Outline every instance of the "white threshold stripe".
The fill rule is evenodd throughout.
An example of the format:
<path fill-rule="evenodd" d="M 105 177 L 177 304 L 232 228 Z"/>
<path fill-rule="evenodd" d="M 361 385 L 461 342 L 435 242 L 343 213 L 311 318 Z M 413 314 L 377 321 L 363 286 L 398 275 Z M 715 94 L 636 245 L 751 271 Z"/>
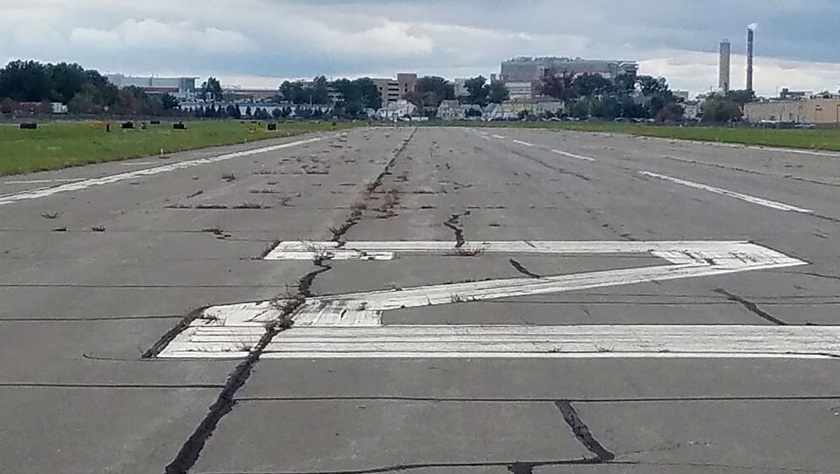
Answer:
<path fill-rule="evenodd" d="M 513 143 L 521 145 L 528 147 L 534 147 L 537 146 L 531 143 L 519 140 L 513 140 Z"/>
<path fill-rule="evenodd" d="M 383 326 L 382 318 L 385 311 L 401 309 L 465 303 L 528 295 L 555 294 L 569 291 L 710 276 L 799 266 L 807 263 L 753 243 L 743 242 L 520 242 L 481 242 L 482 247 L 499 253 L 520 250 L 526 252 L 565 254 L 645 254 L 667 261 L 670 265 L 644 266 L 646 261 L 640 261 L 640 267 L 531 278 L 502 279 L 344 294 L 310 298 L 292 315 L 294 327 L 283 335 L 284 344 L 299 344 L 294 353 L 327 354 L 335 358 L 348 351 L 356 355 L 382 352 L 368 348 L 344 350 L 341 344 L 365 340 L 373 344 L 412 343 L 416 345 L 386 349 L 387 354 L 403 353 L 419 357 L 452 357 L 452 347 L 433 345 L 457 341 L 457 353 L 480 354 L 484 357 L 557 357 L 532 354 L 530 350 L 512 350 L 498 345 L 504 342 L 532 344 L 557 341 L 552 335 L 565 337 L 577 330 L 563 327 L 491 326 Z M 169 344 L 158 357 L 171 358 L 230 358 L 250 351 L 265 332 L 265 326 L 279 320 L 283 303 L 276 305 L 263 301 L 208 308 Z M 340 247 L 335 243 L 282 242 L 275 250 L 291 254 L 299 253 L 311 257 L 338 252 L 354 258 L 368 253 L 407 252 L 444 253 L 452 249 L 452 242 L 350 242 Z M 637 337 L 624 326 L 603 327 L 596 339 Z M 657 350 L 683 354 L 710 352 L 709 347 L 700 347 Z M 603 347 L 594 352 L 639 353 L 651 352 L 638 347 L 613 348 L 605 351 Z M 743 349 L 711 352 L 766 354 L 766 349 Z M 674 337 L 657 331 L 667 330 L 666 325 L 650 329 L 646 325 L 642 331 L 653 332 L 655 337 Z M 566 347 L 560 352 L 575 354 L 593 351 Z M 556 347 L 537 350 L 537 354 L 556 353 Z M 730 332 L 729 326 L 717 338 L 725 342 Z M 823 355 L 825 349 L 807 351 L 807 355 Z M 820 334 L 816 328 L 806 328 L 812 334 Z M 840 348 L 840 337 L 832 342 Z M 680 333 L 689 326 L 679 326 Z"/>
<path fill-rule="evenodd" d="M 769 200 L 703 184 L 646 171 L 641 171 L 640 174 L 646 176 L 672 182 L 689 187 L 737 199 L 777 210 L 794 212 L 806 214 L 813 214 L 813 210 L 805 209 L 793 206 L 783 203 Z"/>
<path fill-rule="evenodd" d="M 732 253 L 747 253 L 764 257 L 785 257 L 785 255 L 746 241 L 655 241 L 647 242 L 615 241 L 468 241 L 461 248 L 484 253 L 545 254 L 569 255 L 592 254 L 630 254 L 660 252 L 711 252 L 722 256 Z M 322 253 L 357 252 L 374 254 L 378 252 L 436 254 L 445 255 L 456 250 L 455 243 L 450 241 L 350 241 L 340 247 L 337 242 L 283 241 L 265 258 L 270 259 L 279 253 L 292 252 Z"/>
<path fill-rule="evenodd" d="M 51 196 L 62 193 L 83 190 L 88 188 L 120 182 L 203 165 L 269 152 L 316 142 L 322 138 L 313 138 L 272 146 L 259 148 L 212 157 L 175 163 L 163 166 L 112 175 L 99 178 L 88 179 L 54 187 L 18 193 L 0 197 L 0 206 L 21 201 L 37 199 Z"/>
<path fill-rule="evenodd" d="M 560 155 L 584 161 L 593 162 L 597 161 L 593 158 L 589 157 L 575 154 L 559 150 L 553 149 L 550 152 Z"/>
<path fill-rule="evenodd" d="M 697 357 L 801 357 L 816 358 L 840 357 L 840 327 L 714 326 L 539 326 L 457 326 L 387 326 L 372 328 L 296 328 L 280 333 L 265 349 L 263 356 L 271 358 L 351 358 L 355 357 L 414 358 L 517 358 L 598 357 L 615 358 L 644 356 L 666 358 L 690 355 Z"/>

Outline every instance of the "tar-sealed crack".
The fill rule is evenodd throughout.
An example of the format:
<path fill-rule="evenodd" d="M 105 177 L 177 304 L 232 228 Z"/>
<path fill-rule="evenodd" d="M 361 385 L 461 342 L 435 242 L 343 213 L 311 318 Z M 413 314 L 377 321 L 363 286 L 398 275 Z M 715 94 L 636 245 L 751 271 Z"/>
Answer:
<path fill-rule="evenodd" d="M 463 229 L 460 225 L 460 214 L 454 214 L 443 224 L 454 232 L 456 243 L 456 248 L 461 249 L 466 243 L 463 233 Z"/>
<path fill-rule="evenodd" d="M 399 148 L 395 151 L 393 156 L 386 165 L 382 172 L 377 177 L 377 178 L 368 185 L 362 195 L 362 202 L 366 204 L 374 193 L 380 188 L 385 177 L 391 173 L 391 170 L 395 164 L 397 159 L 405 150 L 416 132 L 414 128 L 409 136 L 404 140 Z M 363 217 L 362 209 L 356 208 L 339 227 L 330 229 L 333 235 L 331 240 L 337 243 L 341 248 L 346 242 L 345 238 L 349 230 L 361 221 Z"/>
<path fill-rule="evenodd" d="M 731 293 L 723 289 L 718 289 L 714 292 L 725 296 L 730 301 L 739 303 L 752 313 L 773 324 L 781 326 L 788 326 L 786 322 L 782 321 L 759 308 L 756 304 L 737 295 Z"/>
<path fill-rule="evenodd" d="M 313 262 L 317 269 L 302 277 L 299 282 L 298 291 L 300 295 L 306 298 L 310 298 L 316 296 L 312 293 L 311 288 L 315 279 L 321 274 L 331 271 L 333 267 L 325 263 L 329 259 L 322 257 L 320 257 Z"/>
<path fill-rule="evenodd" d="M 218 424 L 224 416 L 231 412 L 236 403 L 235 396 L 239 389 L 243 387 L 250 376 L 254 367 L 259 361 L 261 354 L 274 337 L 284 329 L 277 326 L 268 329 L 257 344 L 249 354 L 245 361 L 239 364 L 227 380 L 216 400 L 211 406 L 208 413 L 181 448 L 173 461 L 165 469 L 165 474 L 185 474 L 194 467 L 206 443 L 212 435 Z"/>
<path fill-rule="evenodd" d="M 516 270 L 525 275 L 531 278 L 538 279 L 543 278 L 543 276 L 532 272 L 519 262 L 514 259 L 510 259 L 509 262 Z"/>
<path fill-rule="evenodd" d="M 592 462 L 605 463 L 615 459 L 615 455 L 609 451 L 595 438 L 586 424 L 581 419 L 579 415 L 569 401 L 565 400 L 555 402 L 555 404 L 560 411 L 565 421 L 571 428 L 575 436 L 591 453 L 595 454 L 596 458 Z"/>

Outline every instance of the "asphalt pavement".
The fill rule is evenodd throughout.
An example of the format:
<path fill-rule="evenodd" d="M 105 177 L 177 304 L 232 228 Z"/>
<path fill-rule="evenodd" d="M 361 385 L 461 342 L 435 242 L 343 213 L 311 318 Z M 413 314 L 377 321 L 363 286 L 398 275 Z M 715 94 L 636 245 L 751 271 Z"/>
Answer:
<path fill-rule="evenodd" d="M 0 472 L 113 473 L 515 473 L 838 473 L 840 460 L 840 155 L 561 131 L 400 126 L 327 133 L 0 179 Z"/>

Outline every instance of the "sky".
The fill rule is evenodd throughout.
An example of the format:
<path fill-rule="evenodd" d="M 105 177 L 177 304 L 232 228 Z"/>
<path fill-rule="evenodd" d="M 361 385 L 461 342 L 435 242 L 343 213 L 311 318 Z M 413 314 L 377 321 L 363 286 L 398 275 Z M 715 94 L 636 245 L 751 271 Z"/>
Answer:
<path fill-rule="evenodd" d="M 0 0 L 0 60 L 33 59 L 48 62 L 76 62 L 104 73 L 140 75 L 217 76 L 226 85 L 273 88 L 285 79 L 309 78 L 321 74 L 331 77 L 394 77 L 398 71 L 455 78 L 498 73 L 501 61 L 517 56 L 561 56 L 639 61 L 641 73 L 666 77 L 673 89 L 701 93 L 717 86 L 718 43 L 726 37 L 732 42 L 732 87 L 744 88 L 746 72 L 746 25 L 757 23 L 755 88 L 759 95 L 774 96 L 780 88 L 815 91 L 840 89 L 840 52 L 835 39 L 840 31 L 840 0 L 647 0 L 640 2 L 609 0 L 357 0 Z"/>

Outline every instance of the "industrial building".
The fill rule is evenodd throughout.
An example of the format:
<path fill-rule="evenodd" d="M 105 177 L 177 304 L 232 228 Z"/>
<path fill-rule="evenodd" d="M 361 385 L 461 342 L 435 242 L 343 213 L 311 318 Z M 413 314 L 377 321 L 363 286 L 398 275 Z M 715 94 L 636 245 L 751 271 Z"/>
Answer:
<path fill-rule="evenodd" d="M 720 44 L 719 75 L 719 82 L 718 87 L 721 92 L 726 93 L 730 91 L 731 85 L 731 43 L 727 40 L 723 40 Z"/>
<path fill-rule="evenodd" d="M 759 101 L 746 104 L 744 110 L 744 116 L 747 121 L 755 123 L 766 122 L 780 122 L 802 124 L 833 125 L 840 126 L 840 95 L 813 95 L 804 98 L 792 99 L 775 99 Z"/>
<path fill-rule="evenodd" d="M 387 78 L 376 78 L 372 79 L 377 86 L 380 94 L 383 107 L 397 102 L 406 98 L 408 94 L 415 91 L 418 80 L 418 75 L 414 73 L 399 73 L 396 80 Z"/>
<path fill-rule="evenodd" d="M 144 77 L 126 76 L 122 74 L 113 74 L 105 76 L 110 82 L 119 88 L 132 86 L 139 88 L 149 94 L 170 94 L 181 99 L 188 99 L 195 93 L 197 77 Z"/>
<path fill-rule="evenodd" d="M 547 71 L 554 70 L 560 72 L 568 71 L 577 74 L 599 74 L 608 79 L 612 79 L 625 74 L 635 74 L 638 70 L 638 64 L 633 61 L 611 60 L 588 60 L 580 58 L 550 57 L 518 57 L 501 63 L 501 82 L 529 82 L 541 79 Z"/>
<path fill-rule="evenodd" d="M 507 86 L 511 94 L 511 100 L 520 101 L 529 101 L 547 99 L 539 95 L 539 83 L 548 71 L 565 72 L 577 74 L 598 74 L 608 79 L 612 79 L 627 74 L 636 74 L 638 70 L 638 63 L 634 61 L 614 60 L 590 60 L 579 58 L 553 57 L 518 57 L 501 63 L 501 74 L 499 79 Z"/>

